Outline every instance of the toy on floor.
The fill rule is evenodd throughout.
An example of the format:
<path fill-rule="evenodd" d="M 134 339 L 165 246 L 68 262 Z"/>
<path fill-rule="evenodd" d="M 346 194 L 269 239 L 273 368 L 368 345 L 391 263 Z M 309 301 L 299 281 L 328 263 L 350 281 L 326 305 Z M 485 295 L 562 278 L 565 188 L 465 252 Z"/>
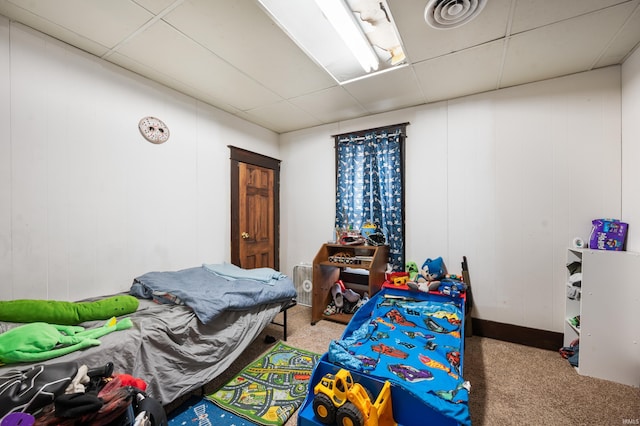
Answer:
<path fill-rule="evenodd" d="M 393 418 L 390 382 L 386 381 L 375 402 L 371 401 L 372 397 L 369 391 L 359 383 L 355 383 L 349 371 L 341 368 L 335 375 L 328 373 L 318 382 L 314 388 L 313 410 L 315 415 L 322 423 L 330 425 L 336 423 L 340 425 L 367 426 L 398 426 Z"/>
<path fill-rule="evenodd" d="M 114 316 L 104 325 L 95 329 L 86 330 L 80 326 L 55 325 L 41 322 L 32 323 L 19 326 L 0 334 L 0 364 L 6 364 L 24 362 L 33 362 L 42 361 L 65 355 L 74 351 L 100 345 L 98 338 L 115 331 L 131 328 L 133 324 L 130 318 L 125 318 L 118 322 Z"/>

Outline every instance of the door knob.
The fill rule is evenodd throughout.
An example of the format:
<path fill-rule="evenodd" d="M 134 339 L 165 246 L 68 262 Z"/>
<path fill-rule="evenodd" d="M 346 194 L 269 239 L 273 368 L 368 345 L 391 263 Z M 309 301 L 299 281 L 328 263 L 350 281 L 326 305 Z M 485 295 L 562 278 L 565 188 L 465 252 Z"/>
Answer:
<path fill-rule="evenodd" d="M 243 232 L 242 231 L 241 236 L 243 239 L 247 239 L 251 237 L 250 236 L 249 233 L 245 232 Z"/>

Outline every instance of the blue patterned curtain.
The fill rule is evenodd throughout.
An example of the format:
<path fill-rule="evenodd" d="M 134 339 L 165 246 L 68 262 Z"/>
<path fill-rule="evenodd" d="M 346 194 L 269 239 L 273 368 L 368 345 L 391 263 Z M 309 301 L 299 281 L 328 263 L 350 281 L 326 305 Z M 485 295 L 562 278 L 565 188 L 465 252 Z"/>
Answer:
<path fill-rule="evenodd" d="M 394 271 L 404 271 L 404 263 L 403 164 L 403 127 L 366 131 L 358 135 L 336 136 L 337 183 L 336 194 L 336 227 L 342 227 L 350 225 L 355 229 L 361 229 L 363 224 L 368 221 L 379 226 L 386 238 L 390 255 L 389 261 Z"/>

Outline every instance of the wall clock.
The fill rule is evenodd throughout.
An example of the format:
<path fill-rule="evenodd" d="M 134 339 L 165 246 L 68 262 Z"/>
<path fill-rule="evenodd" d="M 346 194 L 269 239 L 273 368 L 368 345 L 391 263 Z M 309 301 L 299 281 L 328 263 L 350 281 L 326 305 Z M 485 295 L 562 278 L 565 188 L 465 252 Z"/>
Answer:
<path fill-rule="evenodd" d="M 169 129 L 165 123 L 161 120 L 154 117 L 149 116 L 141 119 L 138 125 L 140 132 L 145 139 L 150 142 L 155 144 L 159 144 L 163 143 L 167 141 L 170 135 Z"/>

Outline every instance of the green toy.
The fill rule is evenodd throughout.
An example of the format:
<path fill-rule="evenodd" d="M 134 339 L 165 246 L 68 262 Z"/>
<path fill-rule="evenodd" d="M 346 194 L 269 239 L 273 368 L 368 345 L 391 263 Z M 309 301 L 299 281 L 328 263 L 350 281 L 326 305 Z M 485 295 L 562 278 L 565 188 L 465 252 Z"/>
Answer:
<path fill-rule="evenodd" d="M 415 282 L 418 274 L 419 273 L 419 269 L 416 262 L 414 261 L 407 261 L 405 271 L 409 273 L 409 281 Z"/>
<path fill-rule="evenodd" d="M 115 331 L 131 328 L 133 324 L 130 318 L 125 318 L 118 322 L 114 316 L 104 326 L 93 329 L 87 330 L 80 326 L 59 325 L 40 322 L 22 325 L 0 334 L 0 365 L 23 362 L 38 362 L 58 357 L 79 350 L 100 345 L 98 338 Z"/>
<path fill-rule="evenodd" d="M 87 302 L 74 302 L 24 299 L 8 301 L 0 301 L 0 321 L 16 322 L 20 323 L 43 322 L 51 324 L 70 325 L 77 325 L 85 321 L 100 320 L 107 320 L 113 317 L 132 313 L 137 310 L 139 302 L 136 297 L 129 295 L 117 295 L 95 301 Z"/>

